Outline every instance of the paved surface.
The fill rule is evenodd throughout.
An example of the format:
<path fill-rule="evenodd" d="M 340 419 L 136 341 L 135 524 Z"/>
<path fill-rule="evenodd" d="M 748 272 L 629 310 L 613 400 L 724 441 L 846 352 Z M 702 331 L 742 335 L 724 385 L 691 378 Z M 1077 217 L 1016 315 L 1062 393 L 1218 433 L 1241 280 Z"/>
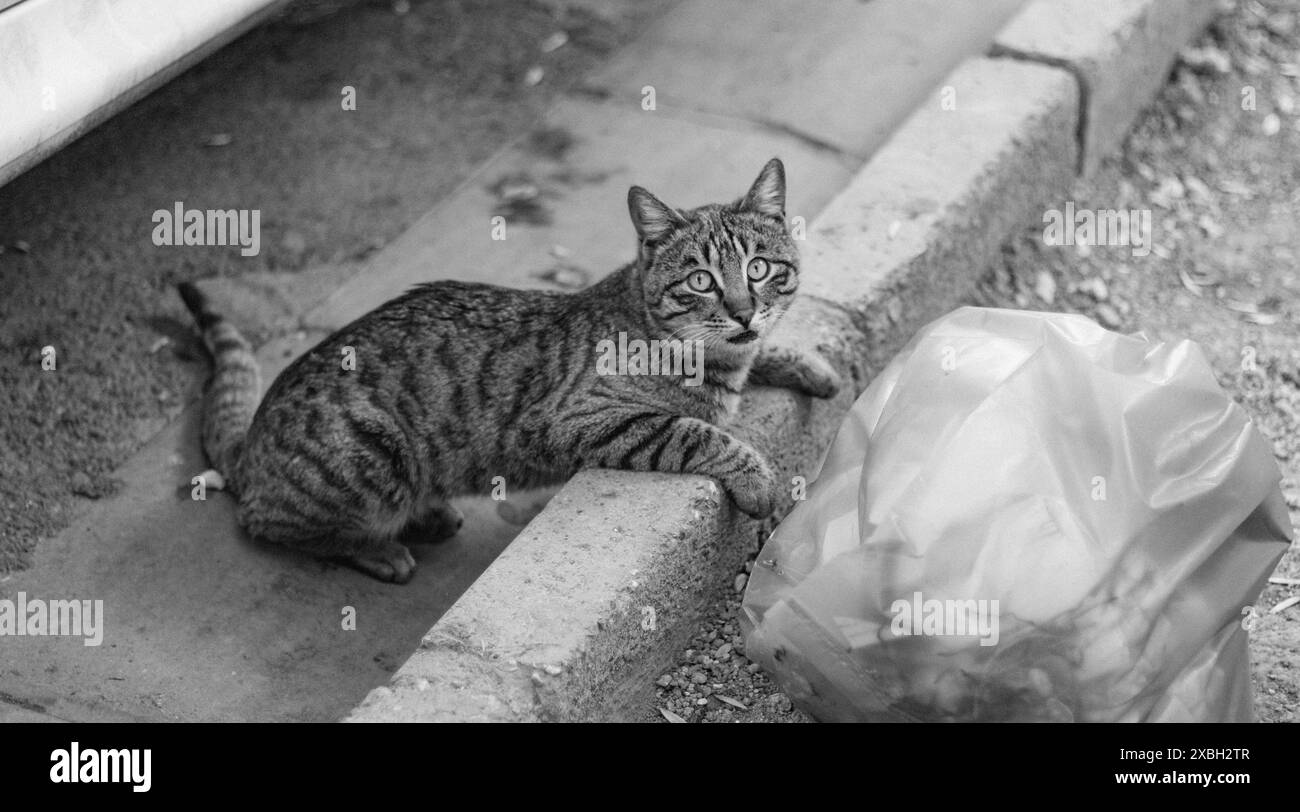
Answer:
<path fill-rule="evenodd" d="M 0 718 L 44 712 L 60 718 L 337 719 L 402 662 L 437 617 L 519 529 L 485 502 L 464 505 L 473 527 L 450 545 L 418 551 L 424 581 L 412 589 L 386 589 L 358 574 L 252 545 L 239 534 L 224 496 L 197 503 L 188 500 L 188 479 L 201 469 L 191 401 L 203 372 L 173 282 L 219 275 L 215 290 L 258 343 L 271 372 L 320 334 L 298 333 L 298 318 L 463 181 L 471 169 L 531 124 L 556 94 L 637 29 L 640 20 L 671 5 L 657 0 L 597 4 L 601 17 L 572 2 L 564 14 L 544 5 L 487 1 L 473 5 L 417 4 L 404 16 L 385 4 L 355 5 L 311 24 L 288 22 L 257 30 L 0 192 L 0 328 L 0 570 L 31 565 L 0 577 L 0 597 L 80 597 L 104 600 L 109 626 L 104 646 L 88 649 L 69 639 L 0 638 Z M 158 249 L 148 242 L 151 212 L 179 200 L 193 206 L 262 208 L 263 253 L 249 260 L 226 248 Z M 47 343 L 59 346 L 60 370 L 43 376 L 32 354 Z M 357 115 L 340 111 L 340 86 L 359 88 Z M 545 55 L 541 44 L 560 28 L 570 34 L 566 45 Z M 358 609 L 357 632 L 341 631 L 341 608 Z M 523 80 L 532 64 L 545 67 L 544 81 L 531 87 Z M 512 507 L 526 519 L 532 503 L 512 495 Z M 228 147 L 204 146 L 218 132 L 231 136 Z M 173 344 L 150 353 L 161 336 Z"/>

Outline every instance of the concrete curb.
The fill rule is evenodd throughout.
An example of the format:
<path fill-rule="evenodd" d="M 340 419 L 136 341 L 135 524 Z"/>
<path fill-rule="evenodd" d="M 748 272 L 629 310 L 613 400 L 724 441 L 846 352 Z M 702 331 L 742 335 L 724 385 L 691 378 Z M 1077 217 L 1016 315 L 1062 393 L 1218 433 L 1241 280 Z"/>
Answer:
<path fill-rule="evenodd" d="M 1181 48 L 1209 23 L 1216 13 L 1216 0 L 1032 0 L 996 37 L 991 54 L 1069 69 L 1079 83 L 1082 102 L 1080 121 L 1081 174 L 1091 174 L 1103 157 L 1118 148 L 1137 117 L 1163 84 Z"/>
<path fill-rule="evenodd" d="M 830 359 L 851 383 L 834 402 L 812 402 L 785 392 L 758 390 L 746 395 L 738 432 L 767 451 L 786 476 L 813 478 L 841 415 L 874 374 L 917 328 L 955 306 L 983 270 L 996 260 L 1003 239 L 1068 190 L 1078 170 L 1118 144 L 1132 119 L 1160 85 L 1172 56 L 1206 20 L 1162 0 L 1108 3 L 1111 23 L 1094 29 L 1091 49 L 1069 52 L 1014 46 L 1036 26 L 1061 22 L 1043 9 L 1028 9 L 999 39 L 993 57 L 960 64 L 815 220 L 804 249 L 804 291 L 774 340 L 803 346 Z M 488 721 L 617 720 L 640 719 L 654 688 L 649 678 L 674 660 L 708 598 L 728 582 L 771 527 L 744 518 L 703 478 L 590 471 L 577 475 L 440 620 L 387 687 L 376 688 L 345 721 Z M 1130 70 L 1147 70 L 1140 85 L 1122 82 Z"/>

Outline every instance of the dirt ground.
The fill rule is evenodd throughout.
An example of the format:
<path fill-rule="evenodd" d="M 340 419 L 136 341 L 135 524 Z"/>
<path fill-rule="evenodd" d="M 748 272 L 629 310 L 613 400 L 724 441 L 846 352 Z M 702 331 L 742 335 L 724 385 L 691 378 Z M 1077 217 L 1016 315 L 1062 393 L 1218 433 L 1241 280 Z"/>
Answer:
<path fill-rule="evenodd" d="M 1078 209 L 1151 209 L 1155 250 L 1142 259 L 1125 247 L 1046 247 L 1041 223 L 1031 224 L 1004 248 L 1005 263 L 982 279 L 969 304 L 1084 313 L 1121 332 L 1141 330 L 1154 337 L 1195 339 L 1206 351 L 1224 388 L 1250 412 L 1261 432 L 1273 442 L 1293 523 L 1300 526 L 1300 227 L 1300 14 L 1293 0 L 1244 1 L 1227 13 L 1186 53 L 1159 99 L 1137 124 L 1120 156 L 1110 159 L 1094 178 L 1077 184 L 1068 197 Z M 689 722 L 811 721 L 745 658 L 736 620 L 742 594 L 732 586 L 717 598 L 677 667 L 660 677 L 657 701 L 645 712 L 648 720 L 663 720 L 663 710 Z M 1300 721 L 1300 603 L 1273 614 L 1272 608 L 1300 592 L 1300 584 L 1270 584 L 1259 598 L 1250 644 L 1257 716 L 1264 722 Z M 1300 556 L 1294 543 L 1275 571 L 1274 578 L 1300 578 Z M 1257 372 L 1245 370 L 1243 351 L 1254 355 Z M 1254 109 L 1242 109 L 1253 94 Z"/>
<path fill-rule="evenodd" d="M 326 294 L 463 180 L 471 169 L 532 124 L 555 96 L 665 4 L 664 0 L 623 0 L 603 4 L 577 0 L 440 0 L 434 1 L 352 0 L 345 2 L 305 2 L 232 44 L 0 190 L 0 543 L 0 574 L 24 566 L 37 542 L 67 526 L 75 498 L 98 498 L 115 492 L 114 469 L 177 414 L 196 389 L 203 368 L 187 356 L 189 326 L 172 287 L 178 280 L 266 272 L 307 280 L 300 298 Z M 244 258 L 236 248 L 154 247 L 151 214 L 180 200 L 189 208 L 260 209 L 262 253 Z M 41 347 L 56 347 L 56 371 L 41 370 Z M 357 89 L 356 111 L 342 110 L 342 87 Z M 251 331 L 256 342 L 273 337 Z"/>

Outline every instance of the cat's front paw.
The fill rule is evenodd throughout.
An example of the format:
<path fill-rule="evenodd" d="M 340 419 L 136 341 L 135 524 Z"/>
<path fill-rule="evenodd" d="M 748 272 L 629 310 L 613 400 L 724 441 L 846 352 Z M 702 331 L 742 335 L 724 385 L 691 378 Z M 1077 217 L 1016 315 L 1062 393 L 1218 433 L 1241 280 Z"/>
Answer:
<path fill-rule="evenodd" d="M 818 356 L 809 355 L 801 358 L 797 370 L 798 390 L 811 396 L 826 399 L 834 398 L 842 384 L 841 378 L 830 364 Z"/>
<path fill-rule="evenodd" d="M 745 461 L 741 469 L 731 473 L 723 478 L 723 485 L 741 511 L 751 517 L 758 519 L 768 518 L 776 509 L 779 497 L 776 477 L 770 465 L 757 452 L 750 450 L 745 456 Z"/>

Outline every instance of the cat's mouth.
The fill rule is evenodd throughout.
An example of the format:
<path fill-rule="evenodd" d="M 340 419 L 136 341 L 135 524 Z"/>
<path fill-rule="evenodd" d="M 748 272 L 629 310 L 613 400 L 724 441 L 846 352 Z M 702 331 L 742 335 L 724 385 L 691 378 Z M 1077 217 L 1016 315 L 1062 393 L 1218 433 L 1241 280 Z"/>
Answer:
<path fill-rule="evenodd" d="M 727 342 L 734 344 L 746 344 L 755 340 L 759 337 L 756 331 L 750 330 L 746 330 L 736 335 L 728 338 Z"/>

